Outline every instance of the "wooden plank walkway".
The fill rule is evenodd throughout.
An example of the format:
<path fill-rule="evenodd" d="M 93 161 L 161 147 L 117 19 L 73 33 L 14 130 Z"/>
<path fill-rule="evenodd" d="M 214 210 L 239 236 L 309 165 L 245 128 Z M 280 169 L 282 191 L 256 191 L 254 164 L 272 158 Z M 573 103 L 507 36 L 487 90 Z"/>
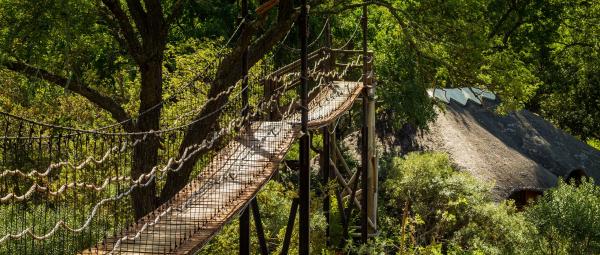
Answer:
<path fill-rule="evenodd" d="M 299 114 L 294 114 L 290 118 L 279 121 L 264 121 L 252 123 L 246 132 L 232 141 L 214 157 L 204 170 L 178 193 L 171 202 L 162 206 L 139 221 L 124 232 L 123 236 L 112 237 L 92 250 L 86 250 L 81 254 L 166 254 L 188 254 L 196 252 L 214 236 L 223 226 L 234 218 L 272 176 L 290 147 L 300 135 Z M 362 90 L 362 83 L 335 81 L 317 93 L 309 105 L 309 127 L 316 128 L 325 125 L 333 121 L 350 108 Z M 145 223 L 155 223 L 150 226 L 144 227 Z M 122 240 L 117 246 L 117 240 Z"/>

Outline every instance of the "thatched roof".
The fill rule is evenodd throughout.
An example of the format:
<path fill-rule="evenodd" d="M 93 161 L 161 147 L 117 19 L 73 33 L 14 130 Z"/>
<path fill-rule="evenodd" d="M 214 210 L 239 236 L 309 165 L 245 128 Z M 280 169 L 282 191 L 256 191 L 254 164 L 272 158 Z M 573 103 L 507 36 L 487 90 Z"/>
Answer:
<path fill-rule="evenodd" d="M 511 113 L 505 116 L 497 114 L 494 110 L 499 102 L 493 94 L 476 89 L 464 88 L 462 89 L 438 89 L 429 92 L 431 96 L 444 103 L 440 109 L 437 118 L 430 126 L 430 130 L 418 136 L 416 140 L 419 146 L 427 150 L 444 151 L 449 153 L 454 163 L 460 168 L 471 173 L 478 178 L 496 183 L 493 192 L 497 199 L 507 198 L 513 191 L 526 189 L 543 190 L 556 185 L 559 177 L 566 178 L 572 171 L 580 169 L 585 171 L 587 175 L 593 177 L 597 183 L 600 179 L 600 152 L 557 128 L 537 115 L 526 110 Z"/>

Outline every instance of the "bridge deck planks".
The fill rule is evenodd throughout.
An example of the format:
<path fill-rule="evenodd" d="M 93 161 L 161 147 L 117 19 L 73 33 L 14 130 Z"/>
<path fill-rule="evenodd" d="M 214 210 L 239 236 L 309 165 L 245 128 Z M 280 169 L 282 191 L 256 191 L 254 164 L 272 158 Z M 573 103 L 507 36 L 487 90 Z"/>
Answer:
<path fill-rule="evenodd" d="M 205 244 L 248 203 L 272 176 L 289 148 L 299 135 L 300 113 L 282 121 L 269 122 L 265 121 L 255 122 L 240 136 L 232 141 L 214 157 L 204 170 L 172 199 L 168 205 L 164 205 L 142 219 L 135 225 L 124 231 L 126 237 L 132 237 L 139 233 L 138 239 L 123 241 L 118 248 L 113 249 L 117 240 L 124 236 L 112 237 L 96 248 L 82 252 L 82 254 L 106 254 L 112 251 L 117 254 L 189 254 L 197 251 Z M 313 129 L 326 125 L 336 119 L 351 106 L 362 90 L 362 83 L 335 81 L 320 91 L 309 104 L 309 126 Z M 156 224 L 141 231 L 144 223 L 156 221 Z M 163 213 L 168 206 L 179 209 Z M 162 218 L 157 216 L 163 212 Z"/>

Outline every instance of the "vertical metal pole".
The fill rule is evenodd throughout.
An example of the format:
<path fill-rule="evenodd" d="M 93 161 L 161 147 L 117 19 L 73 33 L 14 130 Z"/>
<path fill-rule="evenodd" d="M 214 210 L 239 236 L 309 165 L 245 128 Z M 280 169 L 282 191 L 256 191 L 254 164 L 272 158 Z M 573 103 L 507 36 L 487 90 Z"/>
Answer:
<path fill-rule="evenodd" d="M 294 198 L 292 202 L 290 213 L 286 227 L 286 230 L 282 247 L 281 255 L 287 255 L 289 251 L 290 241 L 291 243 L 291 238 L 294 226 L 296 215 L 298 208 L 299 199 L 298 198 Z"/>
<path fill-rule="evenodd" d="M 249 255 L 250 253 L 250 206 L 247 206 L 243 211 L 240 217 L 239 224 L 239 255 Z M 242 115 L 244 118 L 248 116 L 248 103 L 249 99 L 248 76 L 248 57 L 247 46 L 242 53 Z M 248 15 L 248 0 L 241 0 L 241 15 L 242 17 L 241 21 L 242 23 L 241 28 L 243 32 L 246 28 L 246 19 Z M 248 125 L 249 121 L 245 119 L 244 124 Z"/>
<path fill-rule="evenodd" d="M 301 11 L 298 24 L 299 24 L 301 47 L 301 75 L 300 80 L 301 84 L 300 88 L 301 106 L 301 126 L 302 136 L 300 139 L 300 161 L 299 184 L 299 234 L 299 255 L 308 255 L 310 247 L 309 212 L 310 214 L 310 163 L 309 159 L 310 141 L 308 130 L 308 53 L 307 49 L 308 25 L 308 13 L 307 0 L 301 0 Z"/>
<path fill-rule="evenodd" d="M 368 78 L 369 72 L 367 65 L 369 61 L 368 57 L 367 38 L 367 24 L 368 20 L 367 15 L 367 7 L 366 0 L 363 0 L 363 10 L 361 21 L 363 38 L 362 39 L 363 69 L 363 85 L 365 86 L 363 90 L 362 111 L 362 119 L 363 123 L 362 132 L 361 168 L 362 172 L 362 192 L 361 199 L 362 197 L 361 224 L 361 240 L 363 244 L 367 243 L 369 231 L 368 220 L 368 210 L 369 198 L 368 194 L 369 186 L 368 180 L 369 166 L 369 147 L 368 149 L 369 141 L 368 109 L 369 99 L 369 85 Z"/>
<path fill-rule="evenodd" d="M 240 217 L 239 224 L 239 254 L 242 255 L 249 255 L 250 253 L 250 206 L 246 206 L 248 207 L 244 208 Z"/>
<path fill-rule="evenodd" d="M 246 47 L 242 54 L 242 94 L 242 115 L 247 118 L 249 111 L 249 98 L 248 75 L 248 48 Z M 241 0 L 242 23 L 241 27 L 241 31 L 245 31 L 246 27 L 246 20 L 248 17 L 248 0 Z M 246 120 L 246 125 L 248 122 Z"/>
<path fill-rule="evenodd" d="M 270 100 L 272 96 L 271 88 L 272 80 L 266 77 L 265 75 L 264 84 L 263 82 L 264 98 L 267 98 L 265 99 Z M 269 106 L 268 109 L 267 116 L 264 117 L 263 120 L 268 120 L 266 121 L 272 120 L 273 111 L 274 107 L 273 106 Z"/>
<path fill-rule="evenodd" d="M 256 196 L 253 200 L 252 198 L 251 204 L 255 226 L 259 242 L 260 249 L 261 253 L 261 255 L 268 255 L 269 253 L 267 243 L 265 237 L 264 231 L 261 218 L 260 211 L 257 200 Z"/>
<path fill-rule="evenodd" d="M 321 157 L 322 167 L 322 186 L 324 187 L 323 202 L 323 208 L 324 214 L 326 221 L 326 242 L 327 246 L 331 246 L 330 233 L 330 210 L 331 206 L 329 189 L 328 188 L 329 178 L 331 175 L 331 137 L 329 125 L 322 128 L 323 138 L 323 149 Z M 325 42 L 327 49 L 326 53 L 330 54 L 330 59 L 325 63 L 324 68 L 324 73 L 329 73 L 333 67 L 331 60 L 333 58 L 331 50 L 332 39 L 331 36 L 331 19 L 327 19 L 329 20 L 326 25 L 326 35 Z M 328 78 L 326 82 L 331 82 Z"/>
<path fill-rule="evenodd" d="M 321 155 L 322 169 L 322 173 L 323 199 L 323 208 L 324 214 L 326 221 L 326 242 L 329 247 L 330 243 L 330 194 L 328 188 L 329 179 L 331 171 L 331 161 L 330 144 L 331 138 L 330 140 L 329 126 L 322 127 L 323 139 L 323 150 Z"/>

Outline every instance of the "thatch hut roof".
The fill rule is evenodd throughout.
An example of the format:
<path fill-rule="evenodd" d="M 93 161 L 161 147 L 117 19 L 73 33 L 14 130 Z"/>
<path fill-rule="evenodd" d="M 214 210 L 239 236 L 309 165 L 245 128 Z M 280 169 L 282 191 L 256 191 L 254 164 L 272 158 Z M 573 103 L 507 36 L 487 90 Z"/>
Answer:
<path fill-rule="evenodd" d="M 444 103 L 435 121 L 431 123 L 429 130 L 417 137 L 416 142 L 423 149 L 447 152 L 458 167 L 473 174 L 477 178 L 495 183 L 493 193 L 497 199 L 507 198 L 515 191 L 527 189 L 532 190 L 543 190 L 556 185 L 558 178 L 567 178 L 572 171 L 581 170 L 598 182 L 600 178 L 600 152 L 557 128 L 539 116 L 526 110 L 514 112 L 507 115 L 499 115 L 494 111 L 499 102 L 492 93 L 470 88 L 459 89 L 438 89 L 428 92 L 431 96 Z"/>

